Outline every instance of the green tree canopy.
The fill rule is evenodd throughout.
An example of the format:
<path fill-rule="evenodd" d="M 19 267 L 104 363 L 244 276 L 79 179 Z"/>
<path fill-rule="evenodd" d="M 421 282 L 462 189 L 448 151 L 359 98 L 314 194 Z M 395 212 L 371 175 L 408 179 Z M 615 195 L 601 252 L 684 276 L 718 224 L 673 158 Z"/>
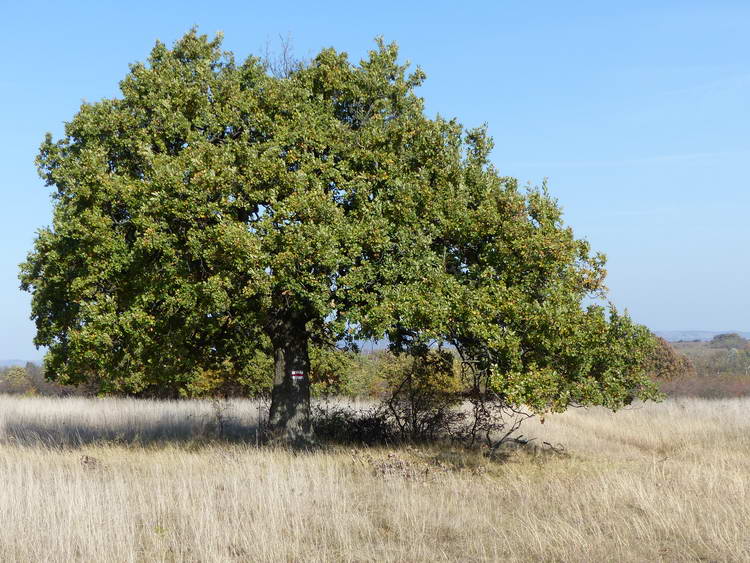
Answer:
<path fill-rule="evenodd" d="M 488 369 L 491 387 L 506 400 L 542 411 L 563 408 L 572 403 L 618 406 L 638 395 L 649 396 L 642 362 L 651 338 L 647 331 L 616 311 L 582 304 L 603 294 L 604 260 L 562 223 L 560 206 L 542 189 L 520 190 L 515 179 L 501 176 L 488 160 L 493 143 L 484 128 L 465 130 L 458 121 L 425 116 L 423 100 L 414 93 L 425 75 L 399 64 L 397 46 L 381 42 L 357 65 L 332 48 L 281 77 L 269 73 L 262 60 L 251 56 L 241 64 L 221 48 L 221 37 L 210 40 L 192 30 L 170 49 L 158 42 L 146 64 L 135 64 L 120 85 L 122 97 L 83 104 L 58 141 L 48 135 L 37 158 L 40 174 L 54 190 L 54 223 L 41 231 L 21 272 L 22 288 L 31 292 L 37 345 L 47 346 L 46 373 L 61 382 L 98 381 L 104 391 L 136 393 L 158 388 L 185 392 L 207 376 L 253 388 L 267 381 L 269 355 L 275 364 L 272 418 L 278 427 L 302 426 L 309 395 L 309 344 L 322 346 L 353 339 L 387 337 L 393 349 L 418 353 L 436 342 L 447 342 Z"/>

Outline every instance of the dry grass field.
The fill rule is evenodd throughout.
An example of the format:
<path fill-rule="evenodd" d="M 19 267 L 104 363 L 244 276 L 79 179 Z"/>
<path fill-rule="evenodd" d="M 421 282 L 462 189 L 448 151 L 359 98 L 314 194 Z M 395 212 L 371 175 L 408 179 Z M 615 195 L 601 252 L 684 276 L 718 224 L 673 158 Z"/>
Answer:
<path fill-rule="evenodd" d="M 216 409 L 208 402 L 171 403 L 108 399 L 54 399 L 1 397 L 0 406 L 0 561 L 464 561 L 750 561 L 750 399 L 678 400 L 640 406 L 614 414 L 601 410 L 575 410 L 547 418 L 544 425 L 530 420 L 520 431 L 533 442 L 492 462 L 478 454 L 429 448 L 365 449 L 325 448 L 304 454 L 255 446 L 256 403 L 237 401 L 222 407 L 222 425 L 217 424 Z"/>

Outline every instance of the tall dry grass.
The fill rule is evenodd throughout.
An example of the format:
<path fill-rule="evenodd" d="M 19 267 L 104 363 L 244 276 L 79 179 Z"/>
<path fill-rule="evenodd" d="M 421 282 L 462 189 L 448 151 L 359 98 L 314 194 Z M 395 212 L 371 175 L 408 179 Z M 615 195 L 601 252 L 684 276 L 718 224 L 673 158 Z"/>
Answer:
<path fill-rule="evenodd" d="M 602 410 L 575 410 L 526 425 L 520 432 L 535 440 L 494 462 L 475 454 L 449 449 L 323 449 L 305 454 L 254 446 L 257 403 L 234 401 L 225 410 L 225 438 L 217 441 L 216 409 L 208 402 L 166 403 L 122 400 L 36 399 L 0 397 L 0 561 L 25 561 L 515 561 L 741 561 L 750 559 L 750 400 L 674 400 L 611 414 Z"/>

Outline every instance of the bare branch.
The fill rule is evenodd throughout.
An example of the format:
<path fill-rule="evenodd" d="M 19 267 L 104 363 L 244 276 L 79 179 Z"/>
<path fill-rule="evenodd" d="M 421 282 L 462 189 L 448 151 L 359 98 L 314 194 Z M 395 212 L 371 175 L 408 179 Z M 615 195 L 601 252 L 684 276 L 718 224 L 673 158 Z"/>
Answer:
<path fill-rule="evenodd" d="M 298 58 L 294 55 L 291 34 L 289 34 L 285 37 L 279 34 L 279 47 L 277 51 L 273 49 L 270 41 L 267 41 L 263 49 L 262 62 L 269 73 L 276 78 L 287 78 L 295 72 L 303 68 L 307 65 L 307 61 Z"/>

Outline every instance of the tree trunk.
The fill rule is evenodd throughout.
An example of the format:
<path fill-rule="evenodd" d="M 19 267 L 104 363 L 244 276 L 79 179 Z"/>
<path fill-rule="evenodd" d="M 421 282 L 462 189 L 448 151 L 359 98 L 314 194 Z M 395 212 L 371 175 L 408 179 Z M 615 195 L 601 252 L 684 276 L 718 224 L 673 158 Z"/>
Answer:
<path fill-rule="evenodd" d="M 275 369 L 270 412 L 270 426 L 274 438 L 293 444 L 303 444 L 310 441 L 312 437 L 310 414 L 310 394 L 308 340 L 303 321 L 284 323 L 284 328 L 274 341 L 274 357 Z"/>

